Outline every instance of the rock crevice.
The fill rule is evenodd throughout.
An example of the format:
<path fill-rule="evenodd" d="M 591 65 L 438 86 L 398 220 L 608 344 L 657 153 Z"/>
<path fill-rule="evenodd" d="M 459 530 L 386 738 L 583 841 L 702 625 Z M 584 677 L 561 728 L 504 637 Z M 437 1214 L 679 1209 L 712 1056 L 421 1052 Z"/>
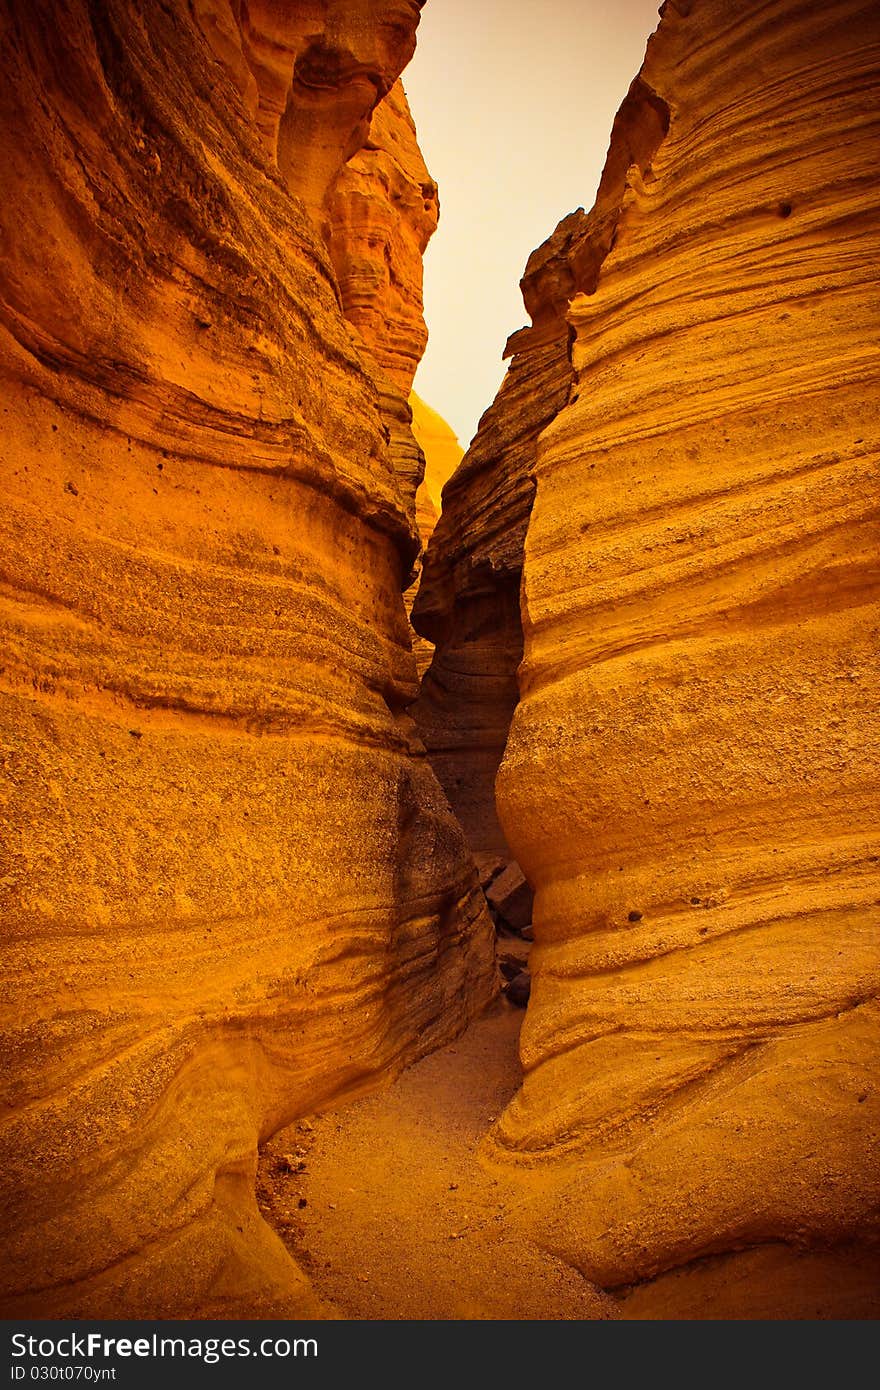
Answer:
<path fill-rule="evenodd" d="M 426 557 L 412 619 L 417 632 L 437 646 L 413 713 L 434 768 L 475 851 L 510 853 L 495 811 L 494 783 L 518 697 L 517 671 L 523 655 L 520 592 L 523 550 L 534 494 L 534 471 L 539 437 L 567 403 L 575 382 L 567 311 L 574 294 L 594 294 L 602 265 L 617 237 L 630 184 L 645 177 L 669 127 L 669 108 L 641 75 L 634 80 L 614 122 L 609 153 L 594 207 L 588 216 L 580 209 L 561 220 L 551 237 L 530 256 L 520 288 L 533 325 L 510 336 L 504 353 L 512 361 L 495 401 L 484 415 L 466 457 L 444 490 L 444 508 Z"/>

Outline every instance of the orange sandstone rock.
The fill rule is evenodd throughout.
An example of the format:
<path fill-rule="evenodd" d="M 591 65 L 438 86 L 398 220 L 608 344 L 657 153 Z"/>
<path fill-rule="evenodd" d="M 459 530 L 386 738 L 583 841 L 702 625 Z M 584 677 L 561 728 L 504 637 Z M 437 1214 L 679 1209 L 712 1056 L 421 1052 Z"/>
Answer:
<path fill-rule="evenodd" d="M 441 512 L 443 487 L 455 471 L 463 456 L 463 450 L 455 434 L 447 422 L 412 390 L 409 399 L 412 416 L 412 432 L 425 460 L 424 476 L 416 494 L 416 522 L 423 548 L 426 551 Z M 433 653 L 433 645 L 414 632 L 413 647 L 420 676 L 424 675 L 430 665 Z M 421 564 L 415 579 L 405 595 L 409 613 L 417 594 L 421 576 Z"/>
<path fill-rule="evenodd" d="M 409 392 L 427 341 L 422 298 L 422 256 L 438 224 L 439 208 L 436 186 L 425 165 L 402 84 L 398 81 L 384 100 L 376 107 L 365 146 L 343 166 L 333 187 L 330 212 L 330 247 L 346 317 L 358 329 L 373 359 L 406 397 Z"/>
<path fill-rule="evenodd" d="M 307 1284 L 257 1212 L 252 1191 L 257 1143 L 293 1117 L 359 1092 L 461 1028 L 492 992 L 489 927 L 469 856 L 404 713 L 417 688 L 401 591 L 419 546 L 382 433 L 378 391 L 340 310 L 335 275 L 309 209 L 285 182 L 301 167 L 310 204 L 346 155 L 357 103 L 390 89 L 413 40 L 414 7 L 251 3 L 239 62 L 230 10 L 184 3 L 67 2 L 21 0 L 3 5 L 5 81 L 0 89 L 0 144 L 4 165 L 0 353 L 3 385 L 2 791 L 7 828 L 1 883 L 9 991 L 4 1010 L 3 1309 L 7 1316 L 168 1316 L 316 1312 Z M 392 33 L 394 61 L 372 64 Z"/>
<path fill-rule="evenodd" d="M 282 171 L 289 189 L 300 197 L 320 224 L 326 216 L 328 200 L 343 164 L 365 146 L 376 106 L 390 91 L 415 50 L 415 33 L 423 0 L 283 0 L 193 0 L 192 10 L 211 48 L 233 82 L 245 109 L 254 122 L 269 156 Z"/>
<path fill-rule="evenodd" d="M 483 416 L 476 437 L 444 490 L 442 515 L 433 532 L 412 613 L 414 630 L 436 648 L 412 713 L 434 769 L 475 853 L 510 853 L 495 812 L 494 782 L 518 697 L 516 670 L 523 654 L 519 599 L 523 544 L 534 490 L 530 475 L 538 433 L 565 402 L 571 380 L 566 327 L 561 317 L 550 330 L 534 330 L 513 360 L 493 406 Z"/>
<path fill-rule="evenodd" d="M 355 330 L 379 388 L 382 419 L 388 436 L 389 452 L 404 498 L 424 548 L 439 514 L 440 488 L 463 453 L 448 426 L 432 412 L 411 392 L 413 378 L 427 340 L 422 297 L 422 255 L 438 221 L 437 189 L 423 161 L 403 87 L 399 81 L 374 111 L 366 146 L 340 170 L 329 200 L 328 242 L 339 285 L 343 311 Z M 413 635 L 419 674 L 430 661 L 430 647 Z M 404 599 L 408 615 L 417 589 L 420 566 L 417 561 Z M 427 452 L 430 456 L 430 484 L 424 484 Z"/>
<path fill-rule="evenodd" d="M 406 397 L 428 338 L 422 312 L 422 255 L 438 220 L 437 188 L 424 165 L 399 73 L 413 53 L 421 0 L 335 0 L 331 6 L 302 0 L 292 6 L 266 0 L 242 8 L 227 0 L 195 0 L 195 15 L 218 61 L 225 68 L 288 187 L 302 199 L 330 249 L 344 313 L 359 335 L 380 394 L 380 406 L 394 464 L 412 515 L 423 464 L 412 434 Z"/>
<path fill-rule="evenodd" d="M 443 488 L 456 470 L 462 459 L 464 451 L 451 427 L 438 412 L 424 402 L 416 392 L 412 390 L 409 400 L 413 415 L 413 433 L 425 456 L 424 478 L 417 497 L 417 504 L 424 508 L 424 521 L 419 523 L 420 536 L 424 545 L 428 544 L 441 511 Z"/>
<path fill-rule="evenodd" d="M 880 1091 L 875 1080 L 880 1038 L 880 847 L 877 842 L 878 581 L 876 279 L 880 226 L 876 178 L 880 36 L 876 7 L 856 0 L 668 4 L 638 80 L 646 101 L 616 124 L 603 184 L 571 282 L 573 394 L 539 439 L 521 593 L 525 643 L 520 699 L 497 784 L 501 824 L 537 891 L 532 996 L 522 1038 L 525 1086 L 498 1126 L 496 1154 L 543 1172 L 537 1212 L 551 1245 L 608 1288 L 687 1268 L 694 1277 L 662 1288 L 664 1315 L 688 1315 L 703 1260 L 716 1292 L 725 1260 L 735 1276 L 745 1247 L 759 1253 L 748 1267 L 764 1280 L 762 1316 L 805 1312 L 790 1272 L 807 1251 L 863 1249 L 880 1236 Z M 845 1255 L 834 1260 L 836 1315 L 847 1316 L 847 1269 L 864 1270 Z M 470 514 L 485 505 L 478 474 Z"/>
<path fill-rule="evenodd" d="M 383 422 L 388 433 L 389 451 L 411 518 L 415 519 L 416 493 L 423 477 L 424 459 L 412 432 L 412 413 L 407 398 L 427 340 L 422 301 L 422 255 L 438 221 L 437 189 L 424 164 L 404 91 L 399 81 L 374 112 L 365 147 L 339 171 L 329 203 L 328 241 L 339 284 L 344 314 L 357 332 L 379 388 Z"/>

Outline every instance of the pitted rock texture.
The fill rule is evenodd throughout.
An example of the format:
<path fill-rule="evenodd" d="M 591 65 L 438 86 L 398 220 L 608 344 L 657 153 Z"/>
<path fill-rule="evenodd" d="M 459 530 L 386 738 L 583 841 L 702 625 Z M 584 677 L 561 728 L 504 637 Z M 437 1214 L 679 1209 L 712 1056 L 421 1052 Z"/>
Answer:
<path fill-rule="evenodd" d="M 796 1282 L 779 1272 L 802 1252 L 878 1242 L 880 1202 L 878 763 L 878 385 L 876 268 L 880 245 L 876 166 L 880 40 L 877 7 L 853 0 L 667 3 L 640 76 L 648 128 L 611 145 L 608 169 L 626 168 L 611 235 L 604 214 L 595 227 L 593 283 L 570 302 L 575 380 L 570 403 L 540 437 L 524 566 L 521 696 L 498 781 L 499 814 L 510 844 L 536 888 L 532 996 L 523 1032 L 524 1087 L 499 1124 L 495 1152 L 542 1175 L 537 1210 L 552 1246 L 607 1288 L 682 1269 L 718 1280 L 718 1259 L 767 1271 L 764 1306 L 779 1316 Z M 676 1303 L 667 1279 L 663 1315 Z"/>
<path fill-rule="evenodd" d="M 225 65 L 214 60 L 188 3 L 69 0 L 4 4 L 0 142 L 6 174 L 2 204 L 2 596 L 3 912 L 5 927 L 2 1306 L 7 1316 L 299 1315 L 318 1311 L 307 1284 L 257 1212 L 252 1188 L 258 1141 L 294 1117 L 361 1091 L 461 1029 L 493 991 L 490 927 L 466 847 L 403 712 L 417 689 L 401 589 L 419 547 L 384 441 L 377 390 L 342 315 L 330 259 L 305 204 L 289 190 Z M 312 5 L 248 6 L 251 27 L 269 15 L 314 33 Z M 339 33 L 346 5 L 333 5 L 333 43 L 354 52 L 367 29 Z M 356 5 L 382 35 L 404 10 Z M 330 89 L 317 84 L 315 100 L 325 115 Z"/>

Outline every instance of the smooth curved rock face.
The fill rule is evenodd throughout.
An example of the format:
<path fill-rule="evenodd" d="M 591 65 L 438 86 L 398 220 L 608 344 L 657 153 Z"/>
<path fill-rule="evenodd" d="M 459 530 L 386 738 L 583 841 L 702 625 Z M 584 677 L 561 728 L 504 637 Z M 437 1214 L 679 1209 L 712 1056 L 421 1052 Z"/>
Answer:
<path fill-rule="evenodd" d="M 55 3 L 5 5 L 0 144 L 6 176 L 0 219 L 4 246 L 0 367 L 3 376 L 2 665 L 3 795 L 7 827 L 2 883 L 8 981 L 3 1021 L 6 1095 L 2 1134 L 5 1313 L 92 1316 L 314 1312 L 306 1283 L 255 1210 L 253 1178 L 257 1142 L 294 1117 L 359 1091 L 460 1029 L 492 992 L 490 928 L 463 840 L 402 712 L 417 688 L 400 588 L 418 547 L 384 443 L 377 393 L 340 311 L 332 268 L 303 203 L 289 193 L 223 64 L 213 61 L 187 4 L 69 1 L 61 23 Z"/>
<path fill-rule="evenodd" d="M 278 165 L 290 190 L 300 197 L 323 229 L 332 192 L 342 164 L 365 146 L 376 106 L 388 94 L 413 54 L 422 0 L 281 0 L 193 0 L 192 8 L 205 38 L 232 80 L 273 161 Z"/>
<path fill-rule="evenodd" d="M 451 426 L 413 391 L 409 395 L 409 403 L 412 413 L 412 430 L 414 438 L 424 457 L 424 477 L 416 493 L 415 506 L 416 524 L 425 553 L 441 513 L 443 487 L 460 463 L 464 452 Z M 432 645 L 413 631 L 413 648 L 420 678 L 424 675 L 431 663 L 434 650 Z M 421 575 L 421 564 L 415 579 L 404 595 L 409 614 L 418 592 Z"/>
<path fill-rule="evenodd" d="M 494 782 L 518 696 L 516 670 L 523 654 L 519 602 L 522 550 L 533 494 L 530 472 L 538 433 L 565 402 L 571 377 L 564 323 L 558 333 L 543 334 L 516 355 L 493 406 L 487 411 L 463 462 L 444 489 L 443 508 L 426 553 L 411 618 L 418 634 L 436 647 L 412 713 L 436 773 L 474 852 L 510 853 L 495 812 Z"/>
<path fill-rule="evenodd" d="M 538 436 L 567 401 L 572 379 L 564 309 L 532 300 L 532 310 L 540 325 L 513 335 L 506 350 L 513 359 L 494 403 L 485 413 L 463 461 L 444 489 L 442 514 L 431 536 L 412 613 L 414 629 L 436 648 L 412 713 L 434 768 L 475 853 L 510 853 L 495 812 L 495 779 L 518 696 L 516 672 L 523 653 L 519 599 L 523 546 L 534 494 L 532 478 Z M 556 229 L 557 264 L 566 265 L 567 243 Z M 581 212 L 566 221 L 580 227 L 585 220 Z"/>
<path fill-rule="evenodd" d="M 522 693 L 497 785 L 501 820 L 514 853 L 537 888 L 532 996 L 523 1034 L 524 1088 L 498 1126 L 496 1153 L 543 1172 L 546 1238 L 604 1286 L 619 1286 L 750 1246 L 769 1251 L 877 1240 L 880 1202 L 878 1047 L 880 884 L 877 836 L 878 587 L 876 277 L 880 232 L 876 177 L 879 31 L 876 6 L 848 0 L 729 5 L 722 0 L 667 5 L 640 76 L 653 131 L 628 123 L 627 149 L 612 141 L 608 166 L 628 169 L 610 238 L 598 219 L 594 286 L 571 301 L 575 380 L 571 402 L 541 436 L 524 564 Z M 774 1258 L 763 1263 L 778 1312 L 791 1288 Z"/>
<path fill-rule="evenodd" d="M 409 401 L 413 416 L 413 433 L 425 456 L 425 471 L 417 502 L 425 509 L 424 527 L 420 522 L 420 535 L 425 545 L 429 541 L 441 513 L 443 488 L 461 463 L 464 451 L 454 431 L 447 421 L 415 392 L 411 391 Z"/>

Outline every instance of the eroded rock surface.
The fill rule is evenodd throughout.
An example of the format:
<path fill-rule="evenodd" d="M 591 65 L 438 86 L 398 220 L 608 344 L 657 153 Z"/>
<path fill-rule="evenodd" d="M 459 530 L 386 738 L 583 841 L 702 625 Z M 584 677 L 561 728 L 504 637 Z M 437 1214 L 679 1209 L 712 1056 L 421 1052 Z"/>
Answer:
<path fill-rule="evenodd" d="M 374 112 L 365 146 L 342 168 L 330 195 L 329 243 L 346 316 L 358 333 L 379 388 L 390 453 L 410 515 L 415 518 L 416 494 L 424 474 L 424 457 L 414 437 L 409 396 L 417 366 L 427 342 L 422 300 L 422 255 L 438 223 L 439 208 L 436 189 L 423 160 L 403 87 L 399 81 Z"/>
<path fill-rule="evenodd" d="M 1 875 L 6 936 L 3 1310 L 9 1316 L 206 1315 L 315 1312 L 308 1286 L 257 1212 L 252 1187 L 257 1143 L 292 1118 L 365 1088 L 460 1029 L 492 991 L 490 928 L 465 845 L 403 713 L 417 689 L 401 590 L 419 546 L 384 438 L 378 389 L 346 325 L 317 212 L 353 141 L 413 47 L 416 6 L 275 4 L 223 5 L 75 0 L 4 4 L 4 82 L 0 91 L 0 143 L 6 175 L 2 205 L 3 512 L 0 533 L 5 860 Z"/>
<path fill-rule="evenodd" d="M 517 669 L 524 653 L 519 598 L 525 537 L 534 496 L 534 470 L 539 436 L 567 403 L 574 381 L 569 345 L 568 305 L 575 292 L 593 292 L 601 263 L 615 235 L 629 166 L 646 168 L 669 123 L 665 103 L 637 77 L 615 119 L 611 149 L 590 217 L 579 209 L 562 220 L 549 239 L 530 256 L 520 288 L 533 325 L 510 336 L 504 352 L 511 362 L 493 405 L 486 411 L 462 463 L 445 490 L 443 512 L 427 555 L 411 620 L 419 633 L 437 648 L 413 713 L 437 774 L 475 852 L 511 853 L 495 810 L 495 780 L 518 698 Z"/>
<path fill-rule="evenodd" d="M 333 192 L 342 165 L 367 145 L 377 103 L 389 94 L 415 49 L 415 33 L 423 0 L 256 0 L 194 0 L 190 7 L 205 38 L 228 74 L 272 161 L 279 167 L 290 190 L 300 198 L 325 232 Z"/>
<path fill-rule="evenodd" d="M 498 1126 L 496 1154 L 540 1174 L 549 1243 L 606 1288 L 684 1269 L 694 1277 L 662 1284 L 662 1315 L 682 1315 L 705 1266 L 707 1280 L 766 1279 L 750 1303 L 770 1316 L 797 1306 L 795 1269 L 806 1251 L 841 1250 L 833 1259 L 837 1316 L 847 1316 L 847 1269 L 853 1269 L 853 1307 L 864 1313 L 864 1252 L 880 1236 L 878 1040 L 880 969 L 876 767 L 878 763 L 877 259 L 878 21 L 876 6 L 845 0 L 819 6 L 795 0 L 765 4 L 667 3 L 638 82 L 616 126 L 604 182 L 620 195 L 588 220 L 571 305 L 574 381 L 570 402 L 540 437 L 521 591 L 526 645 L 520 696 L 498 782 L 500 816 L 510 845 L 537 889 L 532 996 L 523 1032 L 524 1087 Z M 473 517 L 492 504 L 488 479 L 466 463 L 446 493 Z M 455 585 L 454 550 L 441 573 Z"/>

